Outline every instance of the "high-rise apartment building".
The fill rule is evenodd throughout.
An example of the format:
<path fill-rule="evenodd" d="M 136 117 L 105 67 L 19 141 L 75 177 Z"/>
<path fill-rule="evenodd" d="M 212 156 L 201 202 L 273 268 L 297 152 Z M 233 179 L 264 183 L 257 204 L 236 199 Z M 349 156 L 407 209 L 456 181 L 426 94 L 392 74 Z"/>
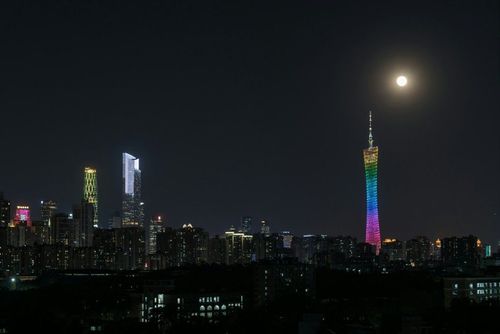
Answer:
<path fill-rule="evenodd" d="M 98 193 L 97 178 L 97 174 L 96 169 L 89 167 L 85 167 L 84 172 L 83 199 L 87 202 L 93 205 L 94 209 L 93 210 L 93 226 L 98 228 Z"/>
<path fill-rule="evenodd" d="M 190 224 L 184 224 L 181 228 L 177 229 L 167 228 L 167 227 L 157 234 L 157 243 L 156 247 L 157 253 L 163 257 L 164 266 L 167 267 L 181 266 L 187 264 L 199 264 L 206 263 L 208 259 L 208 233 L 202 229 L 194 227 Z"/>
<path fill-rule="evenodd" d="M 143 227 L 144 213 L 143 203 L 141 197 L 141 185 L 142 181 L 141 172 L 139 164 L 139 159 L 127 153 L 122 153 L 122 174 L 123 178 L 122 199 L 122 227 L 129 227 L 136 226 Z"/>
<path fill-rule="evenodd" d="M 252 259 L 252 242 L 253 236 L 242 232 L 237 232 L 232 226 L 229 230 L 224 233 L 225 245 L 225 263 L 228 265 L 235 264 L 239 264 L 250 263 Z"/>
<path fill-rule="evenodd" d="M 482 243 L 476 236 L 470 235 L 468 236 L 443 238 L 441 241 L 441 257 L 442 261 L 445 266 L 452 266 L 459 267 L 463 269 L 477 267 L 480 263 L 482 252 Z"/>

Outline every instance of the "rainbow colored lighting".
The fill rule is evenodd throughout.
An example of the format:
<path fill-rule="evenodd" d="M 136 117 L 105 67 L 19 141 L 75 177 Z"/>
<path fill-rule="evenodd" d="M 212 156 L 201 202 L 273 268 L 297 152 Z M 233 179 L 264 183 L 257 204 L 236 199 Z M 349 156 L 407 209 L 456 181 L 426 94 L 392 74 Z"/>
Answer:
<path fill-rule="evenodd" d="M 378 172 L 378 147 L 373 147 L 373 142 L 371 122 L 371 111 L 370 113 L 369 144 L 369 148 L 363 150 L 366 184 L 366 203 L 367 209 L 365 242 L 376 247 L 376 253 L 378 254 L 381 247 L 381 239 L 378 212 L 378 180 L 377 176 Z"/>

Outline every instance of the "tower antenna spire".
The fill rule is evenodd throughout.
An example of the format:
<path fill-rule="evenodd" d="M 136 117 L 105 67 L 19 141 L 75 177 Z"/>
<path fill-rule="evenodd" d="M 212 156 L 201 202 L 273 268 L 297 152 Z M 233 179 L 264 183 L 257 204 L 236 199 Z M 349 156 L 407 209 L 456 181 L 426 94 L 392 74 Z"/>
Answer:
<path fill-rule="evenodd" d="M 373 147 L 373 143 L 372 126 L 372 112 L 370 109 L 369 114 L 369 146 L 371 148 Z"/>

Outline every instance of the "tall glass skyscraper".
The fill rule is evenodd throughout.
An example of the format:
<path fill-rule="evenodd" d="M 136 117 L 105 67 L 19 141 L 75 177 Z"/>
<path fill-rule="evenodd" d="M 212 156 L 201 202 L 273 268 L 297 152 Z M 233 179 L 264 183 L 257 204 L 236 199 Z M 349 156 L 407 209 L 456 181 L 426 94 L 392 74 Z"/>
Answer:
<path fill-rule="evenodd" d="M 123 178 L 122 201 L 122 227 L 138 226 L 143 227 L 144 214 L 143 205 L 141 198 L 141 182 L 142 184 L 141 171 L 139 165 L 139 159 L 128 153 L 122 153 L 122 174 Z"/>
<path fill-rule="evenodd" d="M 381 239 L 378 212 L 378 181 L 377 177 L 378 171 L 378 146 L 373 146 L 372 125 L 372 115 L 370 110 L 369 119 L 369 147 L 363 150 L 366 184 L 366 204 L 367 208 L 366 221 L 366 227 L 365 242 L 376 247 L 377 254 L 379 253 L 381 246 Z"/>
<path fill-rule="evenodd" d="M 93 205 L 94 208 L 93 213 L 93 223 L 94 227 L 98 227 L 98 195 L 97 178 L 97 174 L 96 169 L 89 167 L 85 167 L 84 172 L 84 180 L 83 195 L 83 199 L 87 202 Z"/>

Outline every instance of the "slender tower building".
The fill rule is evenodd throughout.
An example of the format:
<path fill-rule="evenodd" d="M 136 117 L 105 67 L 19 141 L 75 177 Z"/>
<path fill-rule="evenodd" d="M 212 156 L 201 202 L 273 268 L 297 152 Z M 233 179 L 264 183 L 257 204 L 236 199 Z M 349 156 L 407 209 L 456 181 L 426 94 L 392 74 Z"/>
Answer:
<path fill-rule="evenodd" d="M 140 167 L 139 166 L 139 159 L 132 155 L 127 153 L 122 153 L 122 173 L 123 177 L 122 198 L 122 227 L 131 227 L 136 226 L 143 227 L 144 213 L 143 203 L 141 197 L 142 180 Z"/>
<path fill-rule="evenodd" d="M 93 226 L 98 228 L 98 197 L 97 178 L 97 174 L 96 169 L 89 167 L 85 167 L 84 172 L 84 176 L 83 199 L 94 206 L 93 214 Z"/>
<path fill-rule="evenodd" d="M 372 114 L 370 110 L 369 117 L 369 147 L 363 150 L 366 184 L 366 206 L 367 210 L 366 219 L 366 229 L 365 242 L 376 247 L 376 253 L 379 253 L 381 246 L 381 239 L 378 212 L 378 181 L 377 177 L 378 171 L 378 146 L 373 146 L 372 123 Z"/>

